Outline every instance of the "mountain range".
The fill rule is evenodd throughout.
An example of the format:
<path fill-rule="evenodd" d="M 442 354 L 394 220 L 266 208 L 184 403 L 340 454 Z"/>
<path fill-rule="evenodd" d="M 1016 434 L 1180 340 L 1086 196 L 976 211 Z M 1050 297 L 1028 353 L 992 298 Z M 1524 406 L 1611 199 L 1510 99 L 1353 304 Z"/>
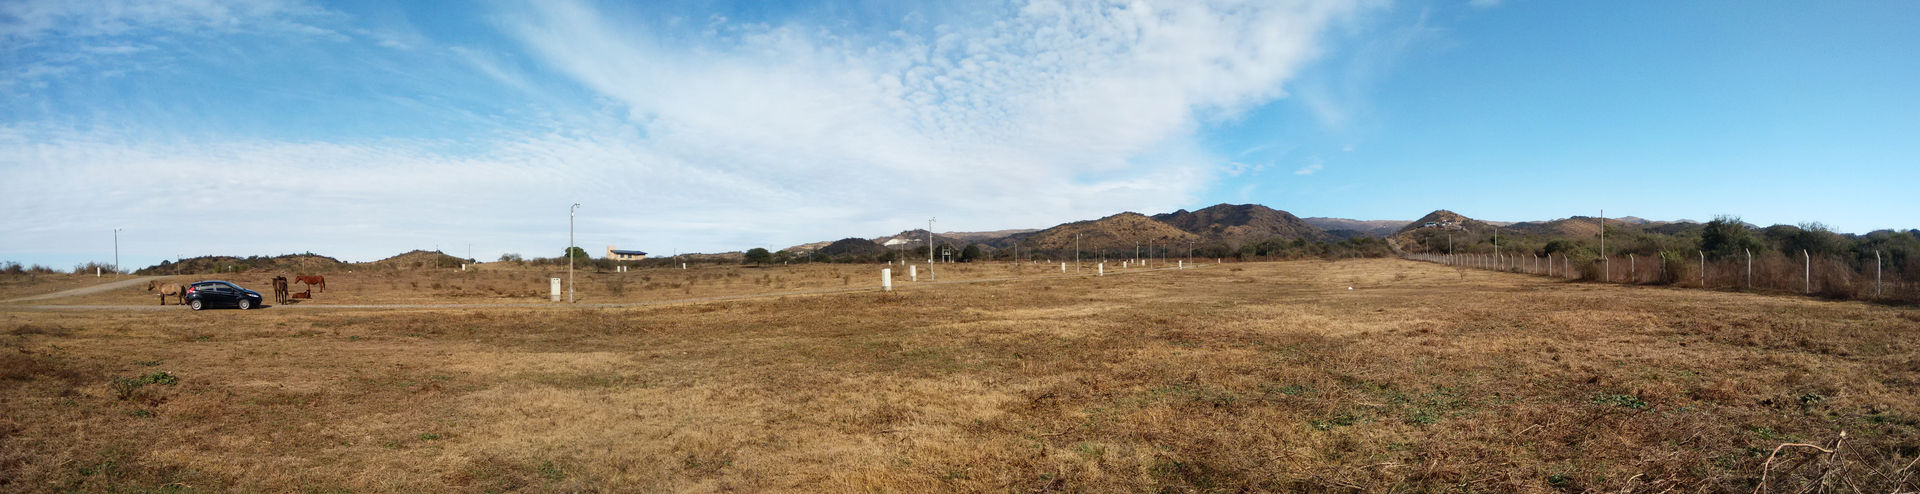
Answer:
<path fill-rule="evenodd" d="M 1437 210 L 1415 220 L 1363 220 L 1317 217 L 1303 219 L 1285 211 L 1257 204 L 1220 204 L 1194 211 L 1182 210 L 1150 216 L 1134 212 L 1124 212 L 1097 219 L 1072 222 L 1043 229 L 1020 229 L 985 232 L 948 232 L 932 234 L 933 243 L 958 247 L 975 244 L 994 249 L 1072 250 L 1124 252 L 1142 247 L 1168 249 L 1186 245 L 1225 245 L 1232 249 L 1247 243 L 1274 240 L 1282 241 L 1333 242 L 1358 238 L 1397 238 L 1421 236 L 1440 231 L 1462 231 L 1489 235 L 1497 230 L 1503 235 L 1526 236 L 1596 236 L 1600 228 L 1598 218 L 1578 216 L 1552 220 L 1521 222 L 1497 222 L 1474 219 L 1446 210 Z M 869 239 L 852 238 L 797 245 L 784 250 L 796 253 L 822 251 L 871 253 L 883 249 L 925 249 L 929 232 L 921 228 Z M 1625 217 L 1606 219 L 1610 228 L 1668 233 L 1699 227 L 1699 223 L 1685 220 L 1670 222 Z"/>

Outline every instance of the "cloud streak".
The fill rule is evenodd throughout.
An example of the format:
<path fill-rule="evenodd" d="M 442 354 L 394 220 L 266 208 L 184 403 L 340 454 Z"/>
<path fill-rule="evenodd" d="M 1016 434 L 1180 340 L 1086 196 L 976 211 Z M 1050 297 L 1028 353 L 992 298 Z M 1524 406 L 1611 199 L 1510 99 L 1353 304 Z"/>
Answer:
<path fill-rule="evenodd" d="M 470 241 L 488 251 L 552 256 L 564 241 L 566 204 L 581 202 L 581 245 L 615 244 L 652 251 L 729 250 L 900 231 L 937 214 L 944 230 L 1030 227 L 1121 211 L 1184 208 L 1218 178 L 1247 169 L 1202 149 L 1195 129 L 1287 95 L 1285 84 L 1318 53 L 1322 29 L 1371 6 L 1347 1 L 1263 3 L 1088 4 L 1040 1 L 1002 6 L 965 23 L 917 22 L 847 27 L 840 20 L 799 17 L 772 22 L 740 22 L 716 15 L 685 23 L 573 1 L 544 1 L 506 7 L 492 19 L 524 56 L 468 45 L 427 46 L 434 40 L 411 37 L 406 46 L 450 54 L 478 80 L 489 80 L 544 104 L 575 101 L 538 95 L 568 91 L 551 81 L 566 81 L 593 94 L 593 103 L 528 111 L 516 125 L 441 139 L 283 140 L 17 121 L 0 129 L 0 205 L 23 213 L 0 218 L 0 253 L 63 249 L 117 226 L 139 225 L 153 255 L 315 252 L 362 260 L 437 244 L 450 252 Z M 210 3 L 230 10 L 151 18 L 146 25 L 117 16 L 74 21 L 64 12 L 28 12 L 0 29 L 0 36 L 37 40 L 68 29 L 108 36 L 172 18 L 180 26 L 224 26 L 246 8 Z M 108 53 L 146 50 L 137 44 L 98 43 Z M 514 60 L 529 60 L 558 75 L 544 78 Z M 361 32 L 317 22 L 317 32 Z M 274 15 L 309 15 L 297 3 Z M 388 42 L 362 35 L 359 44 Z"/>

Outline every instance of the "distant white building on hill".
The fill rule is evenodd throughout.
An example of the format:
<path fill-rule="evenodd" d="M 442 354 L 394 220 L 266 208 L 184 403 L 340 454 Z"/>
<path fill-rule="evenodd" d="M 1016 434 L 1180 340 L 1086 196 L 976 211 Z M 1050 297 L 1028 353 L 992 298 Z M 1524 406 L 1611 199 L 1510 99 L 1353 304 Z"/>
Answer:
<path fill-rule="evenodd" d="M 620 250 L 610 245 L 606 251 L 606 258 L 618 261 L 634 261 L 643 260 L 648 256 L 646 252 L 634 250 Z"/>

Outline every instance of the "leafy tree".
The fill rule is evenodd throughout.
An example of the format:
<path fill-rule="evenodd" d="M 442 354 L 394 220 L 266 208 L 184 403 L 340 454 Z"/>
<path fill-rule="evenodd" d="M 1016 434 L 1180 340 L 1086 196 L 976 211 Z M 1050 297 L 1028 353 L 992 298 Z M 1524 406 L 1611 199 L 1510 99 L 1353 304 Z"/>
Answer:
<path fill-rule="evenodd" d="M 1842 246 L 1847 242 L 1838 235 L 1829 230 L 1824 224 L 1815 222 L 1800 224 L 1796 231 L 1787 237 L 1781 247 L 1785 251 L 1790 254 L 1797 253 L 1803 249 L 1814 255 L 1831 254 L 1844 250 Z"/>
<path fill-rule="evenodd" d="M 1710 258 L 1719 259 L 1745 255 L 1745 250 L 1758 250 L 1764 247 L 1760 241 L 1754 237 L 1738 216 L 1721 215 L 1706 224 L 1701 234 L 1701 248 Z"/>
<path fill-rule="evenodd" d="M 756 247 L 747 251 L 745 255 L 745 261 L 749 263 L 764 264 L 772 262 L 773 258 L 771 252 L 764 248 L 760 248 Z"/>

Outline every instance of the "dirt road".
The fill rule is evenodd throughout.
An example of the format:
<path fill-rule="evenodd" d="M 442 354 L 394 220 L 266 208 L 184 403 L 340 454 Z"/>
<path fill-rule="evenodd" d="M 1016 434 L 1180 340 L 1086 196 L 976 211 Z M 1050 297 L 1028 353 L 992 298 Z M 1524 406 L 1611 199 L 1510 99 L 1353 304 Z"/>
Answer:
<path fill-rule="evenodd" d="M 44 294 L 4 300 L 0 300 L 1 303 L 32 301 L 83 295 L 102 292 L 127 287 L 136 286 L 153 278 L 149 276 L 141 276 L 80 288 Z"/>

